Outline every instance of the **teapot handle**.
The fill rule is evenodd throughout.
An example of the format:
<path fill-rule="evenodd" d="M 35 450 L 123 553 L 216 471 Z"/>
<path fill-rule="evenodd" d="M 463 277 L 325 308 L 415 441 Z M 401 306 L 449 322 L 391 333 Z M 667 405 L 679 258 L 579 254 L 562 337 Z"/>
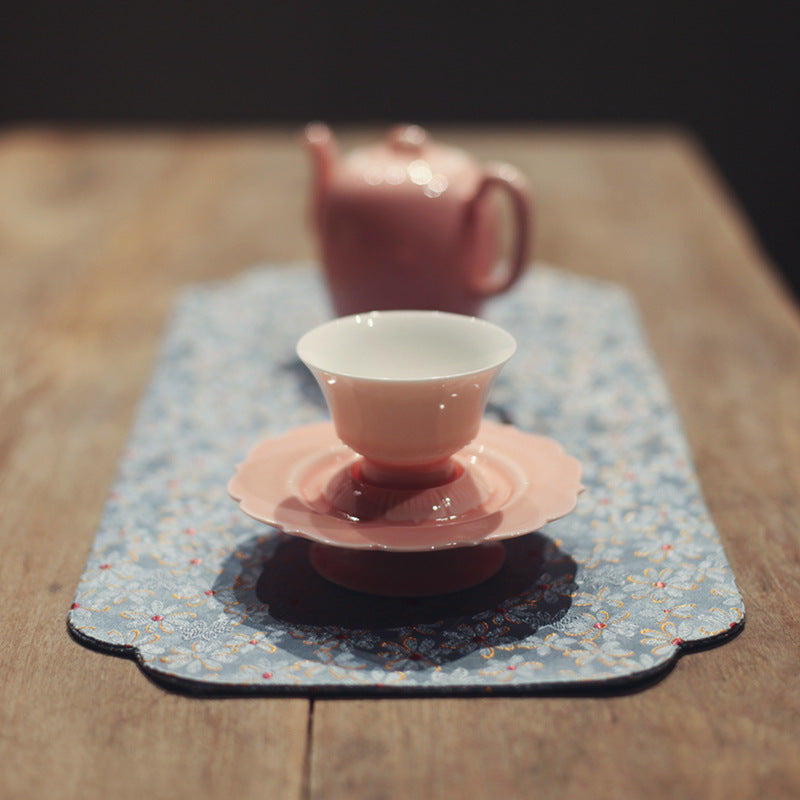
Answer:
<path fill-rule="evenodd" d="M 514 224 L 514 238 L 507 270 L 501 275 L 494 275 L 491 271 L 479 274 L 474 271 L 470 278 L 472 289 L 485 296 L 501 293 L 509 288 L 520 276 L 527 262 L 532 225 L 533 203 L 524 178 L 516 168 L 508 164 L 495 164 L 489 166 L 479 184 L 468 210 L 468 219 L 476 214 L 480 205 L 493 189 L 504 189 L 511 199 Z"/>

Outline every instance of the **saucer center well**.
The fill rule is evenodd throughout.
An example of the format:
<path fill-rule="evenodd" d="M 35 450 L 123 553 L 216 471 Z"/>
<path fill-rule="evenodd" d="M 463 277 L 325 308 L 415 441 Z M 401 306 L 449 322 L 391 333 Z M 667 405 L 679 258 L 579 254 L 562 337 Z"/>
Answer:
<path fill-rule="evenodd" d="M 362 460 L 357 460 L 351 464 L 339 469 L 326 484 L 323 491 L 324 500 L 339 514 L 355 522 L 380 520 L 390 523 L 416 524 L 423 523 L 446 523 L 460 520 L 473 513 L 483 511 L 493 495 L 493 489 L 479 470 L 469 469 L 458 461 L 453 460 L 452 478 L 436 485 L 414 488 L 402 488 L 380 485 L 364 480 L 361 472 Z"/>

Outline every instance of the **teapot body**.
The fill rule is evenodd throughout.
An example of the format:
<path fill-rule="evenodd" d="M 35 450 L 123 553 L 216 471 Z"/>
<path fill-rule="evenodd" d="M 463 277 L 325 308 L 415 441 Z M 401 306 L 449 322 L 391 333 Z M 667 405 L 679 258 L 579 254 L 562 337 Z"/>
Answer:
<path fill-rule="evenodd" d="M 463 151 L 431 143 L 422 129 L 412 126 L 393 130 L 388 145 L 354 151 L 342 164 L 318 161 L 318 173 L 324 174 L 324 183 L 317 179 L 314 203 L 320 257 L 334 310 L 339 316 L 379 309 L 424 309 L 478 315 L 485 297 L 497 288 L 491 283 L 498 247 L 500 217 L 493 197 L 483 197 L 489 185 L 486 173 Z"/>

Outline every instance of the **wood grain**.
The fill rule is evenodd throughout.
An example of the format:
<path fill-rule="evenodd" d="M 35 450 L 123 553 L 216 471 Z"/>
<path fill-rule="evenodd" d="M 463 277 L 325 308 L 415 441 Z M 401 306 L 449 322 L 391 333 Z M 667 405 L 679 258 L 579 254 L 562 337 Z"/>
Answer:
<path fill-rule="evenodd" d="M 261 221 L 235 213 L 221 199 L 226 192 L 252 215 L 250 194 L 257 194 L 250 162 L 255 151 L 267 150 L 259 165 L 269 176 L 272 152 L 261 142 L 247 150 L 179 136 L 108 137 L 33 133 L 13 135 L 0 146 L 0 193 L 10 211 L 2 215 L 0 317 L 4 322 L 0 456 L 2 468 L 2 676 L 3 797 L 263 796 L 297 798 L 303 786 L 309 702 L 302 699 L 200 701 L 168 693 L 150 683 L 131 662 L 86 650 L 70 640 L 65 629 L 66 612 L 111 484 L 136 403 L 146 381 L 174 290 L 183 281 L 227 274 L 265 255 Z M 243 246 L 242 225 L 253 227 L 254 233 Z M 278 245 L 271 257 L 284 256 Z"/>
<path fill-rule="evenodd" d="M 438 698 L 315 700 L 277 698 L 201 700 L 170 693 L 149 683 L 132 662 L 92 652 L 68 639 L 64 621 L 176 290 L 187 282 L 229 276 L 259 261 L 285 262 L 314 256 L 305 221 L 307 166 L 294 130 L 124 132 L 15 130 L 0 136 L 0 666 L 0 797 L 211 796 L 314 798 L 474 797 L 797 797 L 800 785 L 800 319 L 736 205 L 698 145 L 680 132 L 664 130 L 558 130 L 441 128 L 434 132 L 485 159 L 507 159 L 528 175 L 537 203 L 536 257 L 577 273 L 618 281 L 631 289 L 685 425 L 704 491 L 747 605 L 747 628 L 737 639 L 719 648 L 685 656 L 664 680 L 637 693 L 614 697 Z M 345 136 L 344 147 L 370 139 L 376 132 L 362 128 Z"/>

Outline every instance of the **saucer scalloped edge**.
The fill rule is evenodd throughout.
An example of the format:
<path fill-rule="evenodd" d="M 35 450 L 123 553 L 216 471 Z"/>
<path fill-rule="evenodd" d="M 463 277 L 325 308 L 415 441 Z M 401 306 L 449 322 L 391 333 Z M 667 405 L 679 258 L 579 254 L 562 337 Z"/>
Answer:
<path fill-rule="evenodd" d="M 484 421 L 476 439 L 453 457 L 461 475 L 446 485 L 422 491 L 400 492 L 375 488 L 379 501 L 385 496 L 395 502 L 373 503 L 382 513 L 372 511 L 374 518 L 354 522 L 352 516 L 339 511 L 335 499 L 326 497 L 326 488 L 344 474 L 353 495 L 360 499 L 372 488 L 349 477 L 359 457 L 338 440 L 331 422 L 303 426 L 277 438 L 267 439 L 255 445 L 230 481 L 227 488 L 245 513 L 284 532 L 342 548 L 402 551 L 424 551 L 473 545 L 529 533 L 574 510 L 581 488 L 581 464 L 552 439 L 527 434 L 510 426 Z M 476 492 L 477 509 L 468 502 L 463 513 L 440 519 L 426 520 L 425 511 L 458 505 L 458 494 L 469 494 L 462 486 L 466 478 L 472 487 L 478 478 L 485 491 Z"/>
<path fill-rule="evenodd" d="M 704 503 L 685 437 L 628 295 L 620 288 L 538 265 L 511 292 L 488 303 L 485 316 L 510 331 L 522 345 L 491 391 L 489 416 L 536 435 L 554 439 L 582 463 L 584 492 L 572 514 L 507 542 L 504 568 L 483 585 L 450 595 L 416 600 L 372 598 L 328 584 L 309 567 L 307 541 L 284 535 L 246 516 L 228 496 L 225 485 L 254 442 L 324 419 L 327 413 L 315 382 L 293 355 L 298 336 L 329 316 L 320 275 L 313 267 L 256 267 L 233 280 L 189 288 L 179 297 L 149 389 L 144 397 L 68 617 L 69 629 L 82 643 L 135 658 L 143 670 L 166 685 L 197 693 L 352 692 L 515 692 L 569 691 L 626 686 L 667 670 L 683 651 L 728 639 L 744 625 L 744 607 L 718 535 Z"/>

